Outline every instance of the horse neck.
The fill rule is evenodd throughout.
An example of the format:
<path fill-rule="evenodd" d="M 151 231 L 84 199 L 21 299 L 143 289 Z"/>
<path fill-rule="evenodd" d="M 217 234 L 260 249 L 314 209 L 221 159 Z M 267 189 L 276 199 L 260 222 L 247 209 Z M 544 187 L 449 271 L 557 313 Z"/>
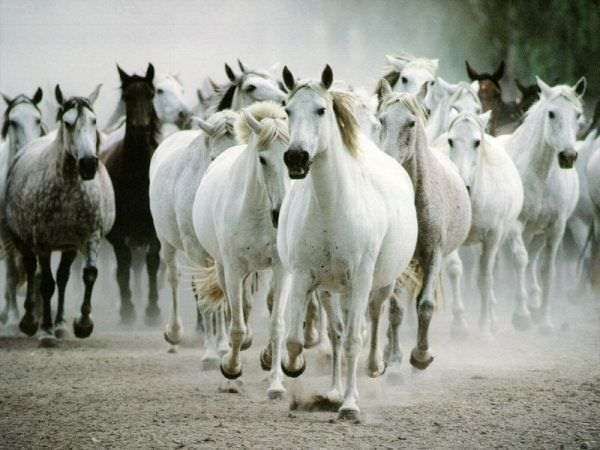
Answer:
<path fill-rule="evenodd" d="M 447 97 L 442 100 L 434 110 L 431 116 L 428 121 L 426 130 L 427 138 L 433 141 L 443 133 L 446 131 L 448 121 L 449 97 Z"/>
<path fill-rule="evenodd" d="M 544 131 L 543 125 L 539 126 L 537 130 L 531 130 L 534 121 L 542 119 L 536 117 L 539 113 L 531 116 L 528 116 L 524 123 L 516 130 L 510 142 L 510 147 L 512 152 L 518 169 L 523 179 L 527 179 L 534 178 L 541 181 L 546 181 L 553 167 L 554 149 L 545 142 L 543 137 Z"/>
<path fill-rule="evenodd" d="M 430 181 L 428 176 L 432 162 L 434 157 L 429 148 L 425 132 L 421 124 L 416 124 L 416 134 L 413 143 L 413 148 L 410 155 L 408 157 L 402 164 L 409 175 L 414 184 L 416 193 L 426 191 L 426 185 Z"/>
<path fill-rule="evenodd" d="M 310 170 L 309 180 L 313 194 L 311 200 L 316 199 L 322 214 L 331 217 L 335 220 L 339 219 L 339 210 L 345 211 L 351 207 L 353 198 L 353 185 L 357 179 L 354 175 L 357 165 L 355 159 L 344 146 L 336 124 L 333 117 L 332 129 L 336 130 L 328 140 L 326 149 L 316 156 Z"/>
<path fill-rule="evenodd" d="M 149 161 L 158 144 L 159 128 L 158 119 L 155 118 L 149 126 L 143 127 L 131 127 L 127 122 L 126 124 L 124 142 L 124 153 L 129 160 L 134 160 Z"/>
<path fill-rule="evenodd" d="M 254 214 L 261 209 L 269 210 L 268 198 L 266 194 L 266 188 L 261 183 L 258 172 L 258 160 L 255 149 L 251 142 L 242 152 L 236 164 L 243 174 L 242 183 L 241 181 L 242 191 L 241 197 L 243 208 L 250 211 Z"/>

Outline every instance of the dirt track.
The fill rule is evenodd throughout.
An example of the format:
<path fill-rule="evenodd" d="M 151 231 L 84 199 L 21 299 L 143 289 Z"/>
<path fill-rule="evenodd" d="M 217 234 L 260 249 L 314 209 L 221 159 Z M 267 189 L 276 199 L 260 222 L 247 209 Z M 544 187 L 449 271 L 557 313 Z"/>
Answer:
<path fill-rule="evenodd" d="M 475 331 L 466 342 L 451 342 L 448 337 L 448 311 L 441 311 L 435 321 L 434 348 L 436 360 L 426 372 L 415 374 L 404 362 L 399 383 L 392 384 L 387 377 L 375 380 L 364 377 L 360 386 L 363 424 L 335 423 L 335 413 L 289 411 L 289 398 L 280 402 L 267 400 L 265 374 L 259 369 L 258 350 L 264 339 L 256 339 L 253 348 L 244 354 L 244 385 L 242 394 L 219 393 L 220 373 L 200 371 L 200 355 L 191 324 L 187 329 L 187 342 L 177 354 L 169 354 L 158 329 L 133 332 L 103 332 L 101 320 L 93 337 L 82 342 L 71 337 L 58 349 L 40 349 L 33 338 L 0 338 L 0 448 L 25 448 L 342 448 L 346 447 L 411 448 L 596 448 L 600 447 L 600 332 L 598 307 L 588 306 L 569 306 L 570 316 L 555 320 L 561 328 L 554 337 L 544 337 L 534 332 L 518 335 L 508 326 L 508 314 L 502 315 L 503 328 L 493 340 L 481 340 Z M 324 357 L 313 352 L 309 358 L 307 372 L 297 381 L 287 380 L 290 392 L 324 392 L 329 379 Z M 407 356 L 415 337 L 407 329 L 403 336 L 403 350 Z"/>

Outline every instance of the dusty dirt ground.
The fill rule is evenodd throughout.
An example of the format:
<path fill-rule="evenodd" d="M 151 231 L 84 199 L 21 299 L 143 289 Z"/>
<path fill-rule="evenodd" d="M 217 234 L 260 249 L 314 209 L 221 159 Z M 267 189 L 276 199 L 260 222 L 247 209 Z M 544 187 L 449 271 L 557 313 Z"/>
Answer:
<path fill-rule="evenodd" d="M 96 316 L 96 331 L 89 340 L 69 338 L 58 349 L 40 349 L 35 338 L 0 337 L 0 447 L 8 449 L 29 448 L 436 448 L 600 448 L 600 308 L 592 302 L 563 305 L 568 314 L 556 312 L 557 334 L 545 337 L 534 331 L 519 334 L 510 327 L 508 308 L 499 314 L 501 329 L 493 339 L 482 339 L 471 317 L 471 336 L 464 341 L 452 341 L 449 336 L 449 310 L 437 312 L 432 326 L 435 361 L 426 372 L 413 373 L 406 358 L 399 373 L 372 380 L 363 375 L 360 383 L 362 424 L 338 423 L 334 412 L 289 411 L 290 394 L 325 392 L 329 380 L 327 359 L 317 351 L 309 351 L 307 372 L 298 380 L 287 380 L 288 398 L 275 402 L 266 398 L 266 374 L 260 370 L 258 352 L 265 338 L 257 337 L 252 348 L 244 354 L 243 392 L 237 395 L 217 392 L 222 381 L 220 373 L 201 371 L 199 341 L 193 330 L 194 313 L 189 301 L 186 311 L 186 341 L 177 354 L 169 354 L 160 329 L 110 330 L 116 319 L 113 307 Z M 403 350 L 406 357 L 415 341 L 414 334 L 408 326 L 403 332 Z M 262 310 L 253 311 L 255 325 L 264 318 Z M 162 298 L 163 317 L 167 317 L 167 298 Z"/>

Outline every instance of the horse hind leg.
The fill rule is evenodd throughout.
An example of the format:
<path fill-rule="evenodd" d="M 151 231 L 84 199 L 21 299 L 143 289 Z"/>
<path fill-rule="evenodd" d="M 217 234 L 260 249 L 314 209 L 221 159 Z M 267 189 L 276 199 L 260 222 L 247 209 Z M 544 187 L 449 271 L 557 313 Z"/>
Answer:
<path fill-rule="evenodd" d="M 121 302 L 120 309 L 120 317 L 122 325 L 131 325 L 135 320 L 135 308 L 132 299 L 132 293 L 130 287 L 130 274 L 132 259 L 131 250 L 124 240 L 120 239 L 116 240 L 109 240 L 112 246 L 115 254 L 117 265 L 116 275 L 120 293 L 120 298 Z"/>
<path fill-rule="evenodd" d="M 25 251 L 23 254 L 23 264 L 27 279 L 27 288 L 25 304 L 25 313 L 19 324 L 20 330 L 28 336 L 32 336 L 37 332 L 39 325 L 36 312 L 38 296 L 37 297 L 36 276 L 36 269 L 37 263 L 35 255 L 29 251 Z"/>
<path fill-rule="evenodd" d="M 418 318 L 417 341 L 416 347 L 412 350 L 410 360 L 411 365 L 417 369 L 424 370 L 432 363 L 434 358 L 429 349 L 429 328 L 434 308 L 434 298 L 437 285 L 442 264 L 442 257 L 439 251 L 434 251 L 429 260 L 422 264 L 424 271 L 424 278 L 423 287 L 417 298 L 416 306 Z"/>
<path fill-rule="evenodd" d="M 513 229 L 509 231 L 508 242 L 515 261 L 515 270 L 518 282 L 517 300 L 512 318 L 513 327 L 517 330 L 524 331 L 531 327 L 531 315 L 527 306 L 526 272 L 528 263 L 528 254 L 522 238 L 521 230 L 516 225 Z"/>
<path fill-rule="evenodd" d="M 62 253 L 61 260 L 57 271 L 56 282 L 58 289 L 58 304 L 55 322 L 55 337 L 62 340 L 67 335 L 66 324 L 64 318 L 64 309 L 65 293 L 71 270 L 71 266 L 78 252 L 74 251 L 67 251 Z"/>
<path fill-rule="evenodd" d="M 384 350 L 384 359 L 387 366 L 391 369 L 397 370 L 400 366 L 403 358 L 402 352 L 400 348 L 400 328 L 402 324 L 404 316 L 404 308 L 401 303 L 402 298 L 409 298 L 409 295 L 405 288 L 401 286 L 397 280 L 394 285 L 394 289 L 390 300 L 388 313 L 389 321 L 387 333 L 387 343 Z"/>
<path fill-rule="evenodd" d="M 165 330 L 164 335 L 165 340 L 172 346 L 168 351 L 173 353 L 177 351 L 177 345 L 181 342 L 183 335 L 183 327 L 179 311 L 178 293 L 179 275 L 176 257 L 176 249 L 166 242 L 162 242 L 161 246 L 166 264 L 168 273 L 168 278 L 171 289 L 172 301 L 172 305 L 170 318 Z"/>
<path fill-rule="evenodd" d="M 55 282 L 52 274 L 51 267 L 50 254 L 48 253 L 39 256 L 38 260 L 41 268 L 41 288 L 40 290 L 43 302 L 43 315 L 40 339 L 40 346 L 45 347 L 55 347 L 58 342 L 54 334 L 54 328 L 52 318 L 51 301 L 55 288 Z"/>
<path fill-rule="evenodd" d="M 8 250 L 6 256 L 6 271 L 5 294 L 6 306 L 4 311 L 2 314 L 3 318 L 0 321 L 6 323 L 9 330 L 18 330 L 19 314 L 19 310 L 17 302 L 17 291 L 21 276 L 20 278 L 22 268 L 17 265 L 17 254 L 12 250 Z"/>
<path fill-rule="evenodd" d="M 157 326 L 160 322 L 160 309 L 158 305 L 158 293 L 157 276 L 160 265 L 160 243 L 157 239 L 150 244 L 146 257 L 146 262 L 149 286 L 148 293 L 148 304 L 145 311 L 145 322 L 147 326 Z"/>
<path fill-rule="evenodd" d="M 86 263 L 83 270 L 84 292 L 84 297 L 81 309 L 81 316 L 73 322 L 74 335 L 79 338 L 86 338 L 90 336 L 94 328 L 94 324 L 91 317 L 92 306 L 91 301 L 93 288 L 98 275 L 97 264 L 97 253 L 98 241 L 94 240 L 87 243 L 86 254 Z"/>

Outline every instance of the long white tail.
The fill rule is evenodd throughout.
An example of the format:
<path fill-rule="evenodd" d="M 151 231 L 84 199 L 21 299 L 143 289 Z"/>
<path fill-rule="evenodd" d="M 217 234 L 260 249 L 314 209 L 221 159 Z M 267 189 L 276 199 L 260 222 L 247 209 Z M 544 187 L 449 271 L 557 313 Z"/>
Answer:
<path fill-rule="evenodd" d="M 210 312 L 214 312 L 224 306 L 225 300 L 225 296 L 218 280 L 216 264 L 214 264 L 207 268 L 200 268 L 192 277 L 192 289 L 199 307 L 203 311 Z"/>

